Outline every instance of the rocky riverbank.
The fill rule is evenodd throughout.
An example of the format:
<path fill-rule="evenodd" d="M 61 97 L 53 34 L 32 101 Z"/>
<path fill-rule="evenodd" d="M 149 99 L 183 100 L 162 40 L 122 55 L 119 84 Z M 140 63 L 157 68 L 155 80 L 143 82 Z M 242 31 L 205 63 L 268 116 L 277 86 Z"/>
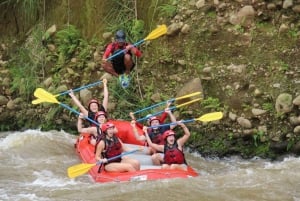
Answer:
<path fill-rule="evenodd" d="M 41 87 L 53 94 L 94 82 L 105 76 L 109 81 L 110 99 L 109 111 L 112 118 L 130 119 L 127 113 L 163 100 L 201 90 L 203 99 L 198 103 L 176 111 L 177 117 L 186 119 L 196 117 L 208 112 L 221 111 L 225 114 L 221 121 L 206 124 L 199 122 L 190 125 L 192 133 L 190 147 L 204 155 L 223 156 L 237 154 L 246 157 L 258 156 L 275 158 L 279 155 L 290 153 L 299 154 L 300 150 L 300 42 L 299 25 L 300 1 L 285 0 L 271 1 L 247 1 L 243 0 L 229 1 L 200 1 L 181 1 L 168 5 L 169 11 L 174 7 L 174 13 L 164 13 L 162 8 L 158 24 L 164 23 L 168 25 L 167 35 L 147 43 L 140 47 L 145 55 L 137 63 L 131 86 L 127 91 L 122 90 L 114 78 L 104 73 L 99 63 L 105 44 L 113 37 L 113 32 L 105 32 L 100 40 L 96 42 L 86 40 L 74 26 L 71 37 L 67 35 L 70 40 L 66 42 L 63 27 L 50 25 L 48 31 L 39 32 L 39 26 L 35 25 L 24 41 L 7 38 L 1 42 L 0 53 L 0 130 L 16 130 L 32 128 L 75 130 L 76 115 L 72 114 L 55 104 L 46 104 L 32 105 L 34 88 Z M 101 97 L 101 86 L 81 91 L 78 95 L 84 104 L 92 97 Z M 70 99 L 66 96 L 58 99 L 72 106 Z"/>

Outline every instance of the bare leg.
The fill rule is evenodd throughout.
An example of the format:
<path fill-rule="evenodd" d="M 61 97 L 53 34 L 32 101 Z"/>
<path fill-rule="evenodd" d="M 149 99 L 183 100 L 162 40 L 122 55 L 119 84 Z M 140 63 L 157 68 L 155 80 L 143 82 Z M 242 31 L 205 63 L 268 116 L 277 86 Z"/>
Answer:
<path fill-rule="evenodd" d="M 157 154 L 154 154 L 151 156 L 153 164 L 156 165 L 161 165 L 163 163 L 163 159 L 160 153 L 155 153 Z"/>
<path fill-rule="evenodd" d="M 133 62 L 132 58 L 130 54 L 125 54 L 124 59 L 124 63 L 126 70 L 125 68 L 125 73 L 128 74 L 129 74 L 133 66 Z"/>
<path fill-rule="evenodd" d="M 105 170 L 109 172 L 135 172 L 136 170 L 132 165 L 128 163 L 124 163 L 120 162 L 121 163 L 110 163 L 106 165 L 105 166 Z"/>
<path fill-rule="evenodd" d="M 102 65 L 102 66 L 105 71 L 117 77 L 119 76 L 118 73 L 117 74 L 113 67 L 111 63 L 109 62 L 107 62 Z"/>
<path fill-rule="evenodd" d="M 133 167 L 136 171 L 139 170 L 140 170 L 140 164 L 138 160 L 126 157 L 125 156 L 122 160 L 122 163 L 127 163 L 133 166 Z"/>

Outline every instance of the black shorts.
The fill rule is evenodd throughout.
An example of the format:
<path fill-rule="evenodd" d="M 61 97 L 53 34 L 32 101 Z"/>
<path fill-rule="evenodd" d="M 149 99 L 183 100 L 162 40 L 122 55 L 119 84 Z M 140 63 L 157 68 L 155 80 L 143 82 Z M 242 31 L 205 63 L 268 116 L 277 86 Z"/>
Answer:
<path fill-rule="evenodd" d="M 124 55 L 126 54 L 122 53 L 113 58 L 111 62 L 112 62 L 112 65 L 114 69 L 116 72 L 117 73 L 120 75 L 120 74 L 124 74 L 124 73 L 126 69 L 124 62 Z M 133 67 L 132 65 L 131 70 L 134 68 L 135 64 L 133 62 Z M 115 54 L 119 51 L 122 51 L 120 50 L 117 51 L 113 53 Z"/>

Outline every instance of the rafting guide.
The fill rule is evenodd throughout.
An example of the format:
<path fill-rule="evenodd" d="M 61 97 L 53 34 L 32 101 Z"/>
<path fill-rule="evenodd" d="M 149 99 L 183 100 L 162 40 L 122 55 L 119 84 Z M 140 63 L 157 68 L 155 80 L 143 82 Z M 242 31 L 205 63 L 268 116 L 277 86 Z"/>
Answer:
<path fill-rule="evenodd" d="M 129 77 L 130 72 L 132 71 L 135 65 L 135 64 L 132 57 L 134 55 L 137 57 L 141 57 L 142 55 L 141 51 L 133 45 L 127 42 L 126 41 L 126 35 L 124 31 L 122 30 L 118 30 L 115 35 L 115 42 L 108 44 L 102 58 L 103 62 L 102 65 L 105 71 L 119 78 L 120 83 L 123 88 L 127 88 L 129 85 L 130 78 Z M 109 61 L 108 59 L 110 55 L 116 55 Z"/>

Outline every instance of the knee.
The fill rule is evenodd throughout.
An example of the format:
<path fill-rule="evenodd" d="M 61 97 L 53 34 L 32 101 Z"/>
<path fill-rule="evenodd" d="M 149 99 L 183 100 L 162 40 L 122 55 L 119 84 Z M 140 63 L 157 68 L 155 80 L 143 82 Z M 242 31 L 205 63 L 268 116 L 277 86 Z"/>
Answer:
<path fill-rule="evenodd" d="M 130 54 L 126 54 L 125 53 L 124 58 L 126 61 L 131 61 L 132 59 L 132 58 Z"/>

